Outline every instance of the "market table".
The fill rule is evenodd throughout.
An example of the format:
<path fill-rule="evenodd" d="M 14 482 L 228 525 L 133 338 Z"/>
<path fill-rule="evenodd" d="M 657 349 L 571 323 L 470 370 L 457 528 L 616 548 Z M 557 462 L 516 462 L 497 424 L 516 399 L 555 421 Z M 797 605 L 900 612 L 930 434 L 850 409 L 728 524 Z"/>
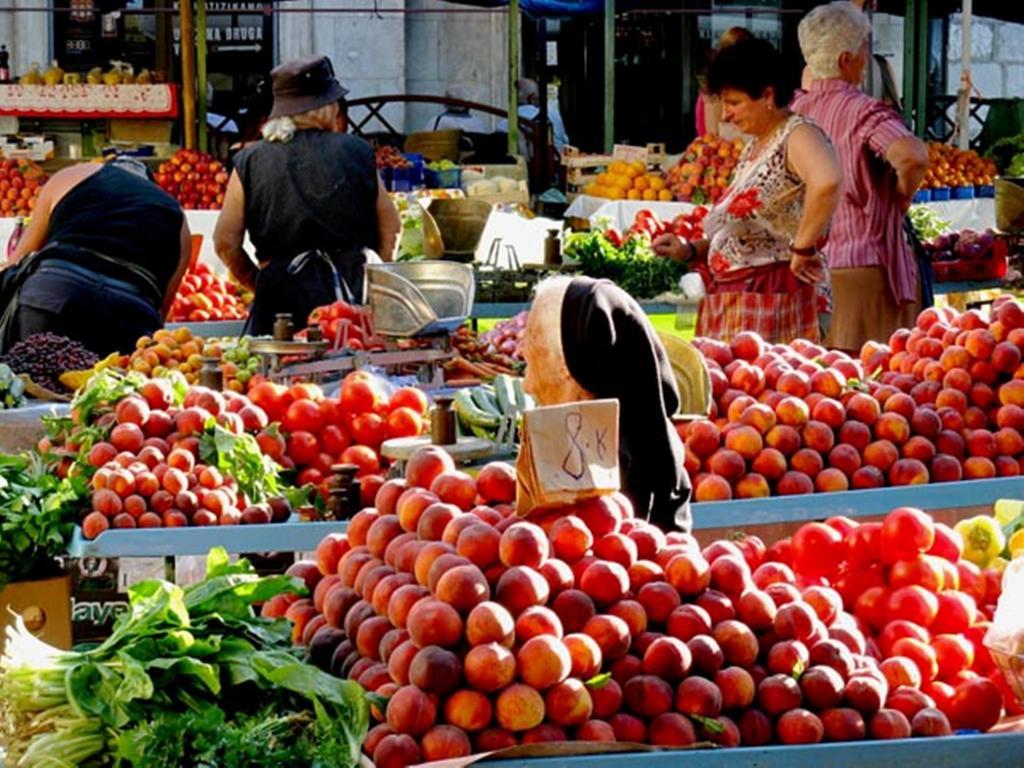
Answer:
<path fill-rule="evenodd" d="M 984 735 L 961 735 L 943 738 L 926 738 L 787 746 L 747 747 L 723 749 L 672 750 L 648 752 L 598 754 L 581 756 L 488 760 L 485 765 L 495 768 L 690 768 L 813 768 L 863 768 L 867 766 L 897 765 L 901 768 L 1020 768 L 1024 753 L 1024 733 L 991 733 Z"/>

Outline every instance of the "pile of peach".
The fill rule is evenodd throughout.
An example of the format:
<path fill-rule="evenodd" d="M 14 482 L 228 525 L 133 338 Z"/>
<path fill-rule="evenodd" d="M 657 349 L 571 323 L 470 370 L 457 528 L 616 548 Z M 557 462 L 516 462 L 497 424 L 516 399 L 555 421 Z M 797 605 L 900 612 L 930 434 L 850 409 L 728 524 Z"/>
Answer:
<path fill-rule="evenodd" d="M 681 532 L 666 533 L 634 517 L 628 500 L 617 494 L 517 518 L 511 506 L 516 480 L 513 468 L 496 462 L 483 468 L 476 481 L 455 469 L 445 453 L 428 446 L 409 459 L 406 478 L 389 480 L 379 491 L 374 505 L 353 518 L 346 535 L 327 536 L 317 549 L 316 560 L 296 564 L 290 572 L 305 579 L 312 598 L 276 597 L 264 607 L 264 616 L 287 616 L 313 662 L 380 695 L 371 707 L 375 721 L 363 746 L 378 768 L 388 768 L 540 741 L 627 741 L 679 747 L 705 739 L 729 746 L 949 734 L 949 718 L 919 695 L 902 690 L 907 660 L 880 668 L 868 626 L 823 578 L 797 578 L 786 564 L 767 561 L 764 543 L 752 536 L 737 544 L 718 540 L 702 550 L 694 538 Z"/>
<path fill-rule="evenodd" d="M 886 345 L 868 342 L 857 359 L 799 339 L 788 345 L 768 345 L 754 333 L 740 333 L 728 343 L 705 339 L 695 340 L 710 368 L 714 402 L 710 418 L 679 427 L 687 446 L 686 463 L 699 501 L 836 491 L 1019 475 L 1024 457 L 1024 305 L 1007 295 L 997 300 L 989 317 L 976 310 L 928 309 L 919 315 L 915 328 L 897 330 Z"/>

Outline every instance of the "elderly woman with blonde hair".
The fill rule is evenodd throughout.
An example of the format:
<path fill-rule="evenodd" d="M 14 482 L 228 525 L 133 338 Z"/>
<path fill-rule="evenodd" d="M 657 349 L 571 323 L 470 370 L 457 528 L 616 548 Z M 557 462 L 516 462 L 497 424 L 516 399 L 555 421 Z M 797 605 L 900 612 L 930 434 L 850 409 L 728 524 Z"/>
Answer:
<path fill-rule="evenodd" d="M 554 277 L 539 284 L 527 321 L 521 352 L 526 362 L 525 389 L 543 406 L 593 399 L 617 399 L 619 403 L 619 463 L 623 492 L 632 500 L 636 514 L 667 530 L 691 528 L 689 505 L 690 485 L 684 465 L 684 446 L 670 419 L 678 411 L 680 396 L 669 359 L 651 324 L 635 300 L 611 281 L 580 277 Z"/>
<path fill-rule="evenodd" d="M 831 330 L 825 344 L 843 350 L 858 351 L 867 340 L 885 341 L 896 328 L 911 326 L 921 306 L 920 283 L 917 263 L 903 228 L 903 216 L 927 169 L 928 157 L 925 145 L 906 128 L 898 114 L 882 102 L 863 93 L 860 88 L 870 55 L 871 24 L 866 15 L 851 2 L 835 2 L 815 8 L 799 23 L 798 36 L 811 81 L 807 91 L 797 96 L 792 105 L 793 112 L 812 120 L 831 138 L 843 169 L 842 197 L 833 217 L 827 252 L 831 273 L 834 305 Z"/>
<path fill-rule="evenodd" d="M 272 71 L 274 103 L 270 118 L 263 128 L 263 141 L 242 150 L 236 157 L 214 236 L 216 252 L 231 272 L 245 286 L 256 291 L 250 318 L 254 334 L 269 334 L 277 313 L 290 313 L 296 325 L 303 326 L 313 308 L 340 300 L 362 304 L 365 263 L 371 258 L 391 259 L 400 229 L 399 216 L 377 172 L 373 149 L 362 139 L 347 134 L 342 105 L 346 91 L 337 80 L 327 56 L 284 63 Z M 243 247 L 246 231 L 256 249 L 255 260 Z"/>

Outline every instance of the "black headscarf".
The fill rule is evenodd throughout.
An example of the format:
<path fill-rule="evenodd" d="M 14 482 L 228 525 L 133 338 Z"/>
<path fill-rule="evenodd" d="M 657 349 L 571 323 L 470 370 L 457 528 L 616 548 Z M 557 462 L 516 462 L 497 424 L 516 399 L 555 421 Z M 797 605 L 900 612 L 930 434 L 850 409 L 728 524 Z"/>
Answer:
<path fill-rule="evenodd" d="M 566 290 L 561 309 L 561 335 L 563 351 L 569 372 L 580 385 L 598 398 L 617 398 L 620 404 L 619 445 L 620 469 L 623 489 L 633 502 L 638 517 L 645 517 L 663 529 L 690 529 L 691 521 L 689 508 L 690 484 L 684 466 L 684 446 L 669 418 L 678 408 L 680 400 L 674 375 L 666 353 L 644 313 L 635 300 L 611 281 L 580 277 L 572 280 Z"/>

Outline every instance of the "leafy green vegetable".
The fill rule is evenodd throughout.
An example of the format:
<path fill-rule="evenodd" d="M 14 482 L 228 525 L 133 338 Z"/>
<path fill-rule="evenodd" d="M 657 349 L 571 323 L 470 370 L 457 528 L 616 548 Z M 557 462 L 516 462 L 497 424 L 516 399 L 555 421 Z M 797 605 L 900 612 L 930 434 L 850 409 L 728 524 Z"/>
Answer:
<path fill-rule="evenodd" d="M 9 582 L 49 577 L 62 572 L 57 559 L 65 556 L 72 534 L 78 508 L 89 491 L 83 478 L 60 479 L 47 473 L 39 458 L 31 456 L 21 457 L 0 455 L 0 590 Z"/>
<path fill-rule="evenodd" d="M 632 236 L 626 239 L 621 247 L 616 247 L 601 231 L 570 233 L 565 240 L 564 252 L 567 257 L 578 259 L 585 274 L 592 277 L 610 279 L 637 299 L 648 299 L 677 289 L 679 280 L 686 268 L 678 262 L 656 256 L 646 239 L 638 236 Z"/>
<path fill-rule="evenodd" d="M 13 765 L 77 765 L 87 761 L 131 763 L 135 768 L 173 766 L 232 767 L 250 766 L 346 766 L 356 764 L 369 722 L 368 702 L 360 685 L 333 677 L 301 660 L 291 643 L 288 621 L 268 621 L 255 615 L 252 605 L 284 591 L 305 591 L 300 581 L 286 577 L 259 578 L 247 560 L 231 564 L 225 551 L 217 547 L 209 554 L 207 579 L 185 589 L 157 579 L 134 585 L 129 592 L 130 610 L 119 619 L 109 640 L 91 649 L 73 652 L 58 651 L 30 635 L 19 618 L 7 631 L 8 643 L 0 663 L 0 741 L 8 748 L 6 759 Z"/>
<path fill-rule="evenodd" d="M 279 494 L 278 475 L 277 464 L 269 457 L 263 454 L 253 436 L 248 434 L 235 435 L 218 424 L 209 424 L 200 442 L 200 456 L 205 463 L 214 465 L 227 474 L 235 478 L 239 487 L 251 501 L 260 501 Z"/>
<path fill-rule="evenodd" d="M 915 231 L 922 241 L 930 241 L 949 231 L 951 227 L 950 222 L 943 220 L 932 209 L 925 205 L 912 205 L 908 214 Z"/>
<path fill-rule="evenodd" d="M 992 144 L 984 153 L 984 157 L 994 160 L 1001 174 L 1012 177 L 1024 175 L 1024 131 L 1015 135 L 1002 138 Z"/>

